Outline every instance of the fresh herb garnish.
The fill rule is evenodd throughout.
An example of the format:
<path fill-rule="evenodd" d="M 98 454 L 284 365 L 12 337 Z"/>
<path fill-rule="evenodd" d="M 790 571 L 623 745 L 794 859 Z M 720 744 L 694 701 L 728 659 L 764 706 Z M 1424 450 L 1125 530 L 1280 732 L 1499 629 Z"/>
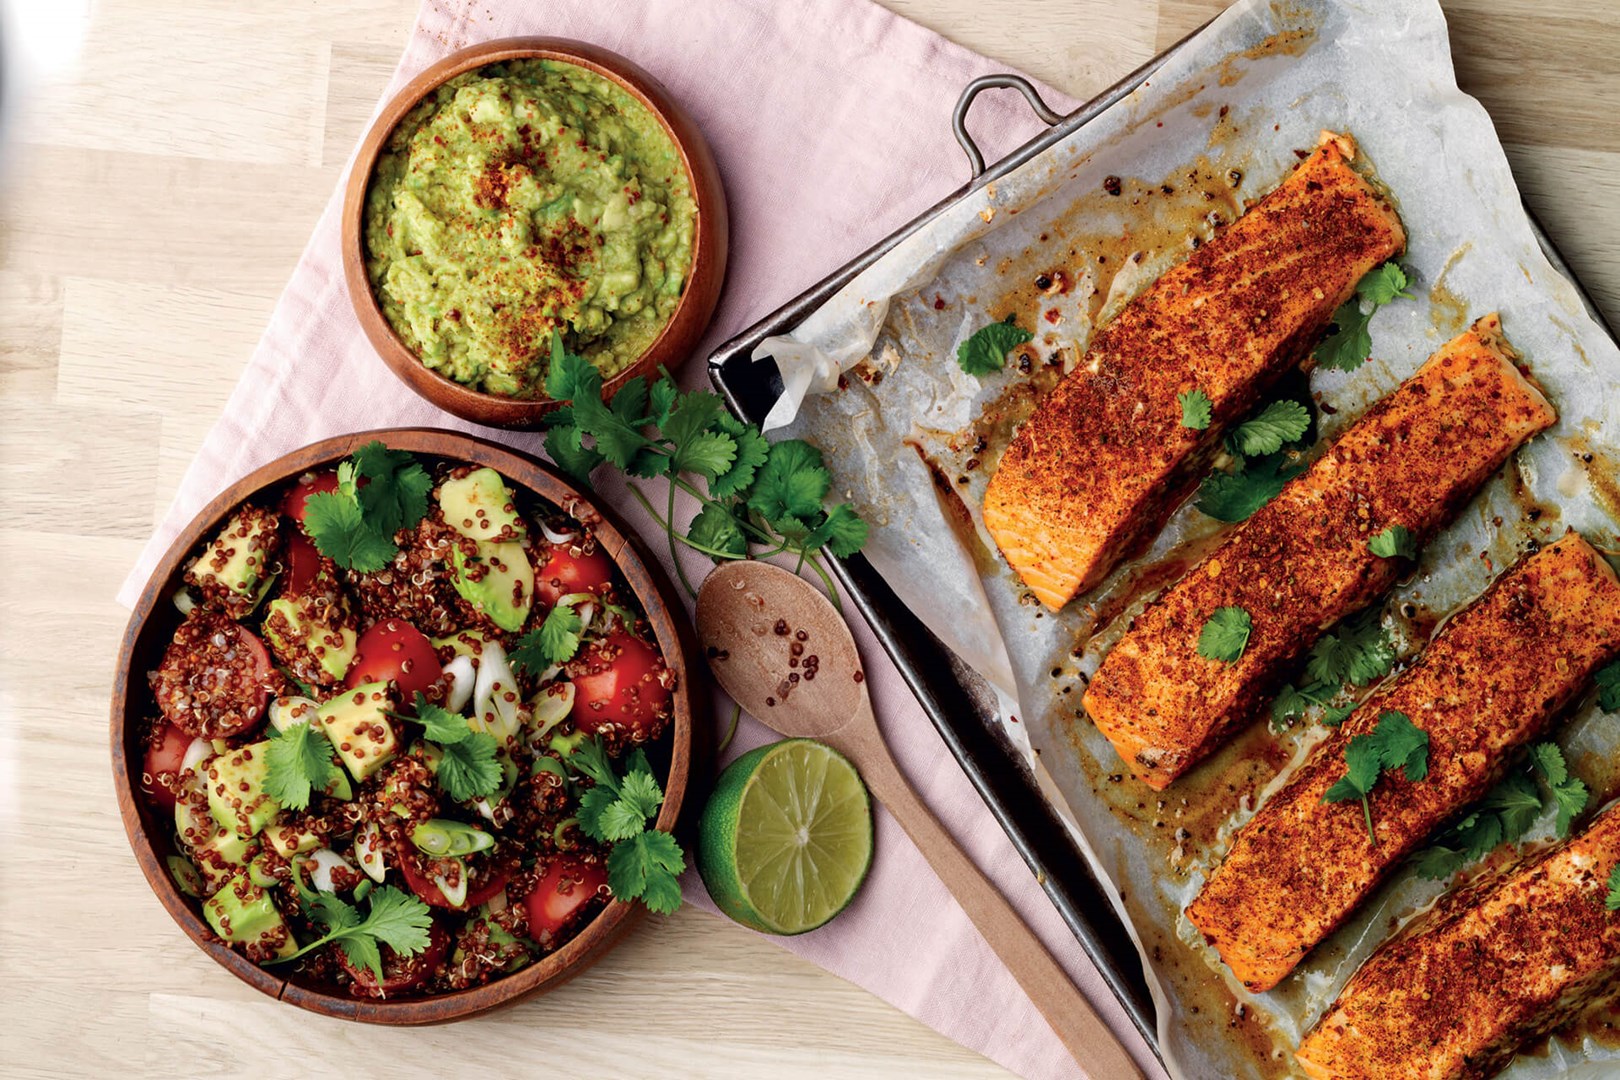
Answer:
<path fill-rule="evenodd" d="M 1367 550 L 1382 559 L 1392 559 L 1398 557 L 1404 559 L 1417 559 L 1417 542 L 1412 535 L 1412 531 L 1404 525 L 1392 525 L 1367 542 Z"/>
<path fill-rule="evenodd" d="M 338 489 L 306 497 L 304 527 L 320 552 L 341 566 L 364 574 L 379 570 L 393 560 L 398 550 L 393 538 L 398 529 L 413 527 L 427 512 L 432 479 L 408 452 L 389 450 L 378 440 L 358 448 L 352 457 L 338 465 Z"/>
<path fill-rule="evenodd" d="M 600 739 L 592 738 L 575 747 L 567 762 L 578 773 L 591 779 L 595 785 L 582 795 L 576 816 L 581 830 L 593 840 L 611 845 L 607 865 L 609 885 L 615 897 L 627 900 L 639 899 L 648 909 L 665 915 L 677 910 L 681 901 L 678 877 L 685 869 L 684 853 L 672 835 L 647 827 L 656 818 L 665 796 L 643 751 L 638 747 L 627 756 L 623 776 L 618 774 Z"/>
<path fill-rule="evenodd" d="M 1009 316 L 1008 320 L 989 324 L 979 329 L 958 346 L 957 361 L 961 370 L 970 375 L 981 376 L 1003 369 L 1009 352 L 1032 339 L 1033 335 L 1014 324 Z"/>
<path fill-rule="evenodd" d="M 494 793 L 503 781 L 503 770 L 497 757 L 498 743 L 491 733 L 472 730 L 464 716 L 429 702 L 419 691 L 415 699 L 416 716 L 412 718 L 424 725 L 424 738 L 440 747 L 443 752 L 437 767 L 437 781 L 455 802 L 464 802 Z"/>
<path fill-rule="evenodd" d="M 1405 714 L 1397 711 L 1386 711 L 1380 717 L 1374 730 L 1351 738 L 1345 750 L 1347 773 L 1322 796 L 1324 804 L 1359 800 L 1362 804 L 1369 836 L 1374 847 L 1378 845 L 1373 825 L 1369 797 L 1385 769 L 1400 769 L 1409 782 L 1419 782 L 1426 778 L 1428 771 L 1429 735 L 1415 726 Z"/>
<path fill-rule="evenodd" d="M 665 477 L 670 487 L 662 515 L 634 483 L 629 489 L 668 534 L 672 560 L 678 543 L 718 560 L 747 558 L 754 544 L 763 548 L 762 555 L 790 554 L 817 572 L 837 604 L 837 594 L 819 556 L 823 550 L 841 558 L 856 553 L 867 539 L 867 525 L 847 504 L 824 508 L 832 480 L 819 450 L 802 440 L 767 441 L 758 428 L 727 415 L 720 397 L 707 391 L 681 392 L 666 372 L 650 386 L 639 376 L 621 386 L 610 404 L 602 399 L 602 374 L 592 363 L 563 349 L 560 336 L 555 336 L 546 389 L 551 398 L 570 403 L 548 416 L 547 452 L 556 464 L 584 483 L 593 469 L 605 463 L 634 478 Z M 684 532 L 673 522 L 677 488 L 696 498 L 701 508 Z M 696 594 L 677 558 L 676 570 L 687 590 Z M 688 477 L 702 478 L 706 492 Z"/>
<path fill-rule="evenodd" d="M 287 809 L 300 810 L 307 808 L 313 792 L 323 792 L 338 779 L 338 765 L 334 762 L 332 747 L 324 732 L 311 722 L 305 721 L 291 725 L 272 740 L 265 751 L 267 767 L 264 783 L 265 792 Z"/>
<path fill-rule="evenodd" d="M 1234 523 L 1245 520 L 1279 493 L 1288 481 L 1303 471 L 1303 466 L 1289 463 L 1286 454 L 1278 453 L 1251 459 L 1238 459 L 1233 471 L 1214 470 L 1201 482 L 1196 506 L 1201 512 L 1222 522 Z"/>
<path fill-rule="evenodd" d="M 1526 767 L 1504 777 L 1471 812 L 1440 834 L 1434 844 L 1414 858 L 1416 872 L 1427 879 L 1442 880 L 1464 866 L 1479 861 L 1502 843 L 1518 843 L 1540 814 L 1549 800 L 1556 806 L 1555 831 L 1560 838 L 1568 836 L 1573 820 L 1587 805 L 1590 794 L 1584 782 L 1569 773 L 1563 753 L 1554 742 L 1542 742 L 1531 747 Z"/>
<path fill-rule="evenodd" d="M 1620 864 L 1617 864 L 1611 871 L 1607 884 L 1609 889 L 1605 900 L 1605 907 L 1609 912 L 1620 910 Z"/>
<path fill-rule="evenodd" d="M 1369 328 L 1370 319 L 1377 310 L 1398 297 L 1411 299 L 1412 295 L 1405 291 L 1409 283 L 1406 273 L 1396 262 L 1387 262 L 1367 275 L 1357 285 L 1355 294 L 1336 311 L 1333 317 L 1333 330 L 1315 350 L 1314 356 L 1319 367 L 1347 371 L 1357 369 L 1371 354 L 1372 346 Z M 1364 311 L 1363 303 L 1370 305 Z"/>
<path fill-rule="evenodd" d="M 574 658 L 580 646 L 583 623 L 577 611 L 567 605 L 559 604 L 550 610 L 540 626 L 531 629 L 519 638 L 508 657 L 511 666 L 518 672 L 537 676 L 552 666 L 566 663 Z"/>
<path fill-rule="evenodd" d="M 1239 425 L 1232 434 L 1231 441 L 1233 448 L 1240 454 L 1251 457 L 1273 454 L 1304 436 L 1311 423 L 1311 412 L 1297 401 L 1285 398 L 1271 402 L 1256 416 Z"/>
<path fill-rule="evenodd" d="M 1381 609 L 1373 607 L 1342 622 L 1333 634 L 1323 635 L 1312 648 L 1304 673 L 1312 682 L 1336 686 L 1343 683 L 1356 687 L 1363 686 L 1388 674 L 1395 662 L 1395 648 L 1382 626 Z"/>
<path fill-rule="evenodd" d="M 1196 648 L 1198 655 L 1210 659 L 1232 664 L 1239 660 L 1245 649 L 1252 630 L 1252 620 L 1247 610 L 1237 606 L 1223 606 L 1216 610 L 1202 628 Z"/>
<path fill-rule="evenodd" d="M 1177 394 L 1177 401 L 1181 409 L 1180 426 L 1195 430 L 1207 430 L 1212 420 L 1212 402 L 1202 390 L 1196 388 Z"/>
<path fill-rule="evenodd" d="M 1598 689 L 1598 706 L 1605 713 L 1620 712 L 1620 661 L 1613 661 L 1596 672 L 1595 679 Z"/>
<path fill-rule="evenodd" d="M 368 893 L 369 908 L 363 918 L 358 909 L 331 893 L 320 893 L 305 904 L 306 914 L 326 929 L 326 934 L 288 956 L 271 959 L 264 963 L 280 963 L 294 960 L 333 942 L 337 943 L 352 964 L 369 968 L 380 984 L 384 978 L 379 945 L 386 945 L 400 956 L 413 956 L 423 951 L 429 944 L 432 918 L 426 903 L 393 886 L 384 885 Z"/>

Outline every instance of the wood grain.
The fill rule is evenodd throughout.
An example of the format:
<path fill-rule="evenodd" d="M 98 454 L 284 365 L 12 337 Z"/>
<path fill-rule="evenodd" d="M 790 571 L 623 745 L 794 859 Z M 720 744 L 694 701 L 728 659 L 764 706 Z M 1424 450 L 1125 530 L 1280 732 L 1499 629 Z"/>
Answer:
<path fill-rule="evenodd" d="M 535 1073 L 565 1039 L 569 1073 L 636 1076 L 649 1059 L 669 1063 L 668 1075 L 989 1077 L 1006 1074 L 874 998 L 730 924 L 693 910 L 649 921 L 569 988 L 460 1028 L 393 1031 L 372 1042 L 369 1031 L 277 1006 L 225 975 L 177 930 L 140 875 L 118 820 L 105 748 L 108 686 L 126 613 L 111 598 L 242 368 L 404 45 L 417 0 L 103 0 L 78 65 L 48 78 L 25 107 L 0 158 L 0 728 L 0 1015 L 6 1074 L 15 1076 L 208 1074 L 300 1077 L 320 1072 L 438 1074 L 445 1054 L 463 1071 Z M 1481 97 L 1497 122 L 1525 194 L 1614 322 L 1620 317 L 1620 157 L 1611 136 L 1620 89 L 1615 50 L 1620 5 L 1579 0 L 1445 0 L 1464 88 Z M 883 0 L 901 13 L 1081 97 L 1100 89 L 1217 12 L 1225 0 Z M 220 1030 L 254 1030 L 252 1041 L 218 1039 Z M 227 62 L 197 63 L 199 41 Z"/>

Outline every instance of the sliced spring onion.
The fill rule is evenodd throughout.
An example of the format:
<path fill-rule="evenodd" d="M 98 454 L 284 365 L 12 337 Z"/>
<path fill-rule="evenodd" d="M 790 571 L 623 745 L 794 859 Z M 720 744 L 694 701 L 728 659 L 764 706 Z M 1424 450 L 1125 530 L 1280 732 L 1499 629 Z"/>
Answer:
<path fill-rule="evenodd" d="M 196 606 L 196 601 L 187 588 L 183 586 L 171 594 L 171 601 L 183 616 L 189 615 Z"/>
<path fill-rule="evenodd" d="M 433 882 L 440 890 L 446 901 L 453 907 L 460 908 L 465 904 L 468 893 L 468 877 L 466 867 L 457 860 L 459 871 L 456 883 L 453 887 L 443 875 L 434 875 Z"/>
<path fill-rule="evenodd" d="M 309 875 L 309 883 L 319 892 L 336 892 L 332 878 L 332 871 L 340 867 L 353 871 L 353 865 L 339 853 L 329 848 L 320 848 L 311 853 L 307 858 L 316 865 Z"/>
<path fill-rule="evenodd" d="M 462 713 L 474 694 L 477 678 L 476 665 L 471 657 L 458 654 L 443 669 L 450 683 L 445 704 L 445 708 L 455 713 Z"/>
<path fill-rule="evenodd" d="M 375 882 L 381 883 L 385 880 L 386 864 L 382 848 L 380 831 L 375 824 L 369 822 L 357 832 L 354 842 L 354 852 L 360 866 L 361 871 Z"/>
<path fill-rule="evenodd" d="M 433 857 L 462 856 L 494 847 L 495 839 L 492 834 L 451 819 L 430 819 L 414 824 L 409 831 L 410 838 L 416 848 Z"/>
<path fill-rule="evenodd" d="M 270 723 L 278 732 L 285 733 L 295 725 L 309 722 L 315 718 L 319 708 L 318 703 L 307 697 L 291 695 L 276 698 L 271 704 L 269 712 Z"/>
<path fill-rule="evenodd" d="M 576 690 L 573 682 L 562 682 L 543 687 L 532 701 L 533 740 L 538 741 L 544 739 L 554 728 L 569 716 L 575 702 Z"/>

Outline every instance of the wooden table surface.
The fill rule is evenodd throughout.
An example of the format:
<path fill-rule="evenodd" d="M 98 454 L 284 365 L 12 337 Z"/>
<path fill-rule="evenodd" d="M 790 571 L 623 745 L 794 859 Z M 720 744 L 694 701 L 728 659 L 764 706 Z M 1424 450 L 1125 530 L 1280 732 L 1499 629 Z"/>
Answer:
<path fill-rule="evenodd" d="M 233 385 L 403 45 L 417 0 L 95 0 L 78 60 L 51 72 L 13 119 L 0 177 L 0 1068 L 7 1075 L 256 1075 L 516 1072 L 570 1075 L 985 1076 L 1006 1074 L 871 996 L 728 923 L 690 909 L 646 924 L 625 945 L 567 989 L 467 1026 L 416 1031 L 364 1029 L 276 1005 L 236 982 L 188 942 L 151 896 L 129 852 L 114 804 L 107 761 L 106 712 L 115 648 L 127 615 L 112 597 Z M 1611 319 L 1620 321 L 1620 3 L 1615 0 L 1458 0 L 1446 2 L 1461 81 L 1493 114 L 1526 195 Z M 1219 0 L 884 0 L 898 11 L 1083 98 L 1101 89 L 1221 9 Z M 68 0 L 14 0 L 44 10 Z"/>

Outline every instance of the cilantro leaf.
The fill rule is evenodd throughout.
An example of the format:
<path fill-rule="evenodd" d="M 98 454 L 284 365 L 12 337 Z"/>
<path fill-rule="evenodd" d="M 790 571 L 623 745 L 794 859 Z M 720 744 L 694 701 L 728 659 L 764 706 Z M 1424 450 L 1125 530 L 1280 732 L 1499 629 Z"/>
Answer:
<path fill-rule="evenodd" d="M 1321 721 L 1324 726 L 1331 727 L 1337 727 L 1354 712 L 1358 705 L 1353 701 L 1342 705 L 1325 707 Z"/>
<path fill-rule="evenodd" d="M 578 773 L 592 780 L 594 784 L 607 788 L 617 797 L 619 781 L 607 752 L 600 739 L 594 737 L 577 745 L 566 762 Z"/>
<path fill-rule="evenodd" d="M 1609 911 L 1620 911 L 1620 863 L 1612 869 L 1607 881 L 1608 891 L 1605 900 L 1605 908 Z"/>
<path fill-rule="evenodd" d="M 650 421 L 661 428 L 667 423 L 680 392 L 674 380 L 666 374 L 652 385 L 649 396 L 649 406 L 651 414 Z"/>
<path fill-rule="evenodd" d="M 724 402 L 713 392 L 693 391 L 681 395 L 667 422 L 661 425 L 664 437 L 677 445 L 677 452 L 688 443 L 707 433 L 709 428 L 724 411 Z"/>
<path fill-rule="evenodd" d="M 1335 688 L 1325 684 L 1311 683 L 1300 689 L 1290 683 L 1283 686 L 1271 707 L 1271 719 L 1273 730 L 1280 730 L 1290 721 L 1302 718 L 1309 707 L 1323 704 L 1333 696 Z"/>
<path fill-rule="evenodd" d="M 1271 402 L 1259 415 L 1240 424 L 1233 434 L 1233 445 L 1241 454 L 1252 457 L 1276 453 L 1286 445 L 1302 438 L 1309 428 L 1311 420 L 1310 411 L 1298 401 L 1284 399 Z"/>
<path fill-rule="evenodd" d="M 1397 524 L 1387 527 L 1369 540 L 1368 546 L 1371 553 L 1380 558 L 1398 558 L 1414 559 L 1418 556 L 1414 538 L 1411 532 L 1403 526 Z"/>
<path fill-rule="evenodd" d="M 656 814 L 664 799 L 664 793 L 656 778 L 648 770 L 631 768 L 626 773 L 621 784 L 620 801 L 642 819 L 651 818 Z"/>
<path fill-rule="evenodd" d="M 508 655 L 509 662 L 519 672 L 537 676 L 553 665 L 566 663 L 576 655 L 580 646 L 583 621 L 572 607 L 560 604 L 553 607 L 539 626 L 531 629 L 519 638 Z"/>
<path fill-rule="evenodd" d="M 610 408 L 614 415 L 629 424 L 639 426 L 647 421 L 646 413 L 649 397 L 646 379 L 642 376 L 635 376 L 619 386 L 611 399 Z"/>
<path fill-rule="evenodd" d="M 375 440 L 358 448 L 351 457 L 357 472 L 368 479 L 367 485 L 357 487 L 356 495 L 364 517 L 377 531 L 390 538 L 400 529 L 413 527 L 428 513 L 429 494 L 433 486 L 432 478 L 409 451 L 389 450 L 382 442 Z"/>
<path fill-rule="evenodd" d="M 1375 308 L 1383 306 L 1397 298 L 1414 299 L 1413 295 L 1406 291 L 1409 285 L 1407 274 L 1398 263 L 1392 261 L 1384 264 L 1368 274 L 1358 283 L 1356 291 L 1358 298 L 1370 302 Z"/>
<path fill-rule="evenodd" d="M 588 484 L 591 472 L 604 461 L 605 457 L 595 449 L 583 445 L 581 433 L 577 426 L 570 424 L 550 428 L 545 436 L 544 448 L 551 461 L 570 476 L 584 484 Z"/>
<path fill-rule="evenodd" d="M 748 554 L 747 540 L 733 514 L 720 504 L 711 502 L 704 505 L 701 511 L 693 518 L 688 530 L 688 537 L 695 545 L 741 558 Z"/>
<path fill-rule="evenodd" d="M 1238 606 L 1225 606 L 1217 609 L 1202 628 L 1196 648 L 1198 655 L 1210 659 L 1232 664 L 1240 659 L 1245 649 L 1252 630 L 1252 619 L 1247 611 Z"/>
<path fill-rule="evenodd" d="M 604 843 L 608 842 L 609 838 L 603 828 L 602 819 L 608 808 L 618 804 L 618 796 L 612 788 L 604 785 L 597 785 L 588 789 L 581 795 L 578 808 L 575 815 L 582 831 L 591 839 Z"/>
<path fill-rule="evenodd" d="M 342 567 L 361 573 L 370 573 L 381 569 L 392 561 L 398 550 L 390 534 L 383 534 L 366 520 L 357 496 L 353 493 L 340 490 L 309 495 L 305 502 L 304 527 L 320 552 Z"/>
<path fill-rule="evenodd" d="M 621 798 L 613 801 L 604 807 L 598 819 L 598 828 L 601 834 L 600 839 L 609 842 L 616 842 L 630 839 L 643 831 L 645 826 L 645 818 L 630 804 Z"/>
<path fill-rule="evenodd" d="M 324 732 L 308 720 L 290 726 L 266 748 L 267 770 L 264 783 L 265 792 L 287 809 L 301 810 L 306 808 L 313 793 L 323 792 L 338 779 L 338 767 L 333 760 L 333 750 Z"/>
<path fill-rule="evenodd" d="M 1012 322 L 1008 321 L 996 322 L 982 327 L 959 345 L 957 352 L 957 362 L 962 371 L 972 376 L 983 376 L 1003 369 L 1009 352 L 1032 339 L 1033 335 Z"/>
<path fill-rule="evenodd" d="M 1383 629 L 1380 610 L 1372 608 L 1341 623 L 1334 634 L 1325 635 L 1313 646 L 1306 667 L 1306 676 L 1314 682 L 1333 684 L 1347 683 L 1353 686 L 1362 686 L 1387 674 L 1393 666 L 1395 655 L 1394 646 Z"/>
<path fill-rule="evenodd" d="M 555 400 L 576 402 L 593 399 L 600 401 L 602 384 L 601 372 L 590 361 L 565 349 L 561 333 L 554 330 L 545 387 L 547 395 Z"/>
<path fill-rule="evenodd" d="M 818 512 L 831 484 L 831 474 L 823 467 L 821 452 L 809 443 L 794 439 L 771 444 L 767 460 L 757 473 L 748 502 L 749 507 L 774 524 L 787 517 L 802 518 Z"/>
<path fill-rule="evenodd" d="M 1288 481 L 1303 471 L 1303 466 L 1287 464 L 1286 455 L 1278 453 L 1247 460 L 1231 472 L 1214 470 L 1201 482 L 1196 506 L 1203 513 L 1220 521 L 1233 523 L 1245 520 L 1279 493 Z"/>
<path fill-rule="evenodd" d="M 1543 801 L 1534 779 L 1523 772 L 1516 772 L 1509 775 L 1490 792 L 1482 803 L 1482 810 L 1495 814 L 1501 822 L 1501 839 L 1515 842 L 1527 832 L 1542 809 Z"/>
<path fill-rule="evenodd" d="M 806 550 L 817 550 L 823 546 L 827 547 L 838 557 L 849 557 L 863 546 L 868 534 L 868 525 L 846 504 L 838 504 L 829 511 L 822 523 L 816 526 L 805 538 L 803 545 Z"/>
<path fill-rule="evenodd" d="M 1415 726 L 1406 714 L 1392 710 L 1381 714 L 1374 733 L 1378 746 L 1382 766 L 1387 769 L 1400 769 L 1409 782 L 1421 782 L 1428 775 L 1428 753 L 1430 742 L 1428 734 Z"/>
<path fill-rule="evenodd" d="M 656 831 L 643 831 L 624 841 L 614 845 L 608 856 L 608 883 L 613 894 L 620 899 L 639 899 L 650 911 L 668 915 L 680 906 L 678 877 L 685 869 L 684 854 L 675 839 L 667 833 Z"/>
<path fill-rule="evenodd" d="M 1202 390 L 1196 387 L 1191 390 L 1178 393 L 1177 401 L 1181 409 L 1180 426 L 1195 430 L 1207 430 L 1212 422 L 1212 402 Z"/>
<path fill-rule="evenodd" d="M 1620 659 L 1598 670 L 1595 676 L 1595 681 L 1598 688 L 1598 706 L 1605 713 L 1620 712 Z"/>
<path fill-rule="evenodd" d="M 461 742 L 472 732 L 465 717 L 428 701 L 424 694 L 418 690 L 415 696 L 415 720 L 424 725 L 424 738 L 445 747 Z"/>
<path fill-rule="evenodd" d="M 720 418 L 718 425 L 734 442 L 737 451 L 730 468 L 710 479 L 708 487 L 710 495 L 717 499 L 728 498 L 745 490 L 753 481 L 758 470 L 767 460 L 771 444 L 754 426 L 744 424 L 728 414 Z"/>
<path fill-rule="evenodd" d="M 497 757 L 498 743 L 494 736 L 486 732 L 469 732 L 465 736 L 450 744 L 440 744 L 443 753 L 438 765 L 437 779 L 441 788 L 447 792 L 454 801 L 465 802 L 478 797 L 490 795 L 500 788 L 504 773 Z"/>
<path fill-rule="evenodd" d="M 1556 806 L 1556 832 L 1559 837 L 1567 836 L 1574 818 L 1586 808 L 1591 793 L 1584 781 L 1570 773 L 1562 750 L 1553 742 L 1541 742 L 1532 747 L 1530 757 L 1531 765 L 1540 775 Z"/>
<path fill-rule="evenodd" d="M 680 445 L 670 459 L 670 468 L 675 471 L 690 471 L 712 481 L 730 470 L 736 459 L 738 447 L 732 437 L 723 433 L 710 431 L 700 433 Z"/>

